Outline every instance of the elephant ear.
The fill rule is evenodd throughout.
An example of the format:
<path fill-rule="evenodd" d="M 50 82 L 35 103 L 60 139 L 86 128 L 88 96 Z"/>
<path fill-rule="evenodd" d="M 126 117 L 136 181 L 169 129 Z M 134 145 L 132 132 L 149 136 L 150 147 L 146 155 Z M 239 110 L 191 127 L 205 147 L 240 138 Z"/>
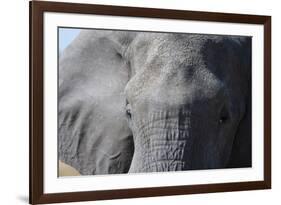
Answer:
<path fill-rule="evenodd" d="M 65 50 L 60 57 L 59 66 L 59 74 L 58 135 L 58 144 L 59 160 L 77 169 L 83 175 L 124 173 L 128 172 L 133 154 L 134 148 L 132 134 L 128 126 L 125 111 L 125 99 L 123 90 L 129 79 L 128 65 L 122 57 L 122 43 L 130 41 L 126 37 L 124 33 L 119 33 L 115 31 L 119 35 L 114 35 L 109 31 L 83 30 L 79 35 Z M 119 39 L 113 39 L 112 36 L 119 36 Z"/>
<path fill-rule="evenodd" d="M 239 45 L 239 49 L 236 50 L 239 52 L 241 57 L 241 75 L 245 77 L 247 85 L 244 89 L 244 95 L 242 99 L 246 100 L 245 101 L 245 109 L 244 114 L 240 122 L 233 142 L 232 151 L 228 165 L 229 168 L 233 168 L 250 167 L 252 166 L 252 111 L 252 102 L 251 98 L 252 94 L 251 80 L 252 52 L 252 45 L 251 47 L 252 37 L 242 37 L 238 40 Z"/>

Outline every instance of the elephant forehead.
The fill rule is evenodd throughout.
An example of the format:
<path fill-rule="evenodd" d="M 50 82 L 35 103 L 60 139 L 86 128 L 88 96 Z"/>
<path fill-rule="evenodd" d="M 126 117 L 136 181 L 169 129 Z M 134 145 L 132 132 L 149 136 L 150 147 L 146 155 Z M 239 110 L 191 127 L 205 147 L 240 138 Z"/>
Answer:
<path fill-rule="evenodd" d="M 177 78 L 177 80 L 187 80 L 202 69 L 205 69 L 205 65 L 204 52 L 201 51 L 204 45 L 207 40 L 206 36 L 202 35 L 180 34 L 146 34 L 141 38 L 139 37 L 134 47 L 133 56 L 131 60 L 132 62 L 131 68 L 136 78 L 144 84 L 150 80 L 157 81 L 165 79 L 166 80 L 172 78 Z"/>
<path fill-rule="evenodd" d="M 152 94 L 156 99 L 160 96 L 163 101 L 165 95 L 172 100 L 184 101 L 188 95 L 192 97 L 194 93 L 205 93 L 206 95 L 214 95 L 221 86 L 221 82 L 216 77 L 206 66 L 202 50 L 205 41 L 204 36 L 196 35 L 176 35 L 166 34 L 168 35 L 153 36 L 150 46 L 147 51 L 148 55 L 141 64 L 134 66 L 139 66 L 138 70 L 135 75 L 128 84 L 126 90 L 127 95 L 132 98 L 147 97 L 152 97 Z"/>
<path fill-rule="evenodd" d="M 162 34 L 154 33 L 150 33 L 144 34 L 138 36 L 134 42 L 132 48 L 133 46 L 133 58 L 139 58 L 141 65 L 153 63 L 157 60 L 165 62 L 182 62 L 188 59 L 192 60 L 195 56 L 199 54 L 198 50 L 199 51 L 206 40 L 204 36 L 200 35 L 182 34 L 174 34 L 166 33 Z M 140 67 L 136 69 L 141 69 Z"/>
<path fill-rule="evenodd" d="M 210 100 L 215 98 L 224 88 L 224 83 L 214 75 L 206 69 L 202 69 L 200 72 L 196 72 L 192 77 L 187 77 L 183 75 L 179 72 L 173 75 L 161 75 L 153 77 L 149 76 L 146 78 L 142 76 L 136 76 L 131 80 L 127 86 L 126 93 L 128 98 L 131 103 L 153 104 L 154 103 L 160 106 L 161 105 L 170 107 L 173 106 L 184 105 L 198 101 Z"/>

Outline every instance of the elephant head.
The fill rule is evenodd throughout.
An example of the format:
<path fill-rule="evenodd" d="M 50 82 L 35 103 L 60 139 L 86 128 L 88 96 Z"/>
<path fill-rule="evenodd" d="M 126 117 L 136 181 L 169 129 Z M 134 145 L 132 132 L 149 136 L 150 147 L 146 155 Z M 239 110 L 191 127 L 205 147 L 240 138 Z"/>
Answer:
<path fill-rule="evenodd" d="M 251 166 L 251 37 L 192 34 L 139 32 L 84 30 L 65 51 L 60 58 L 59 75 L 59 159 L 75 167 L 82 174 L 97 174 L 137 172 L 169 171 Z"/>

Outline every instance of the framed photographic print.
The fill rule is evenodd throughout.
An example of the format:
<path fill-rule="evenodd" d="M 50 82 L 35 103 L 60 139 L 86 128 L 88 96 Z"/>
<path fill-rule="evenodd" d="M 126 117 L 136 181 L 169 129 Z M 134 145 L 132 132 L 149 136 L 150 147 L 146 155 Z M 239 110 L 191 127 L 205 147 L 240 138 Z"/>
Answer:
<path fill-rule="evenodd" d="M 30 203 L 33 204 L 172 195 L 262 189 L 271 189 L 271 16 L 266 16 L 142 8 L 66 3 L 30 1 Z"/>

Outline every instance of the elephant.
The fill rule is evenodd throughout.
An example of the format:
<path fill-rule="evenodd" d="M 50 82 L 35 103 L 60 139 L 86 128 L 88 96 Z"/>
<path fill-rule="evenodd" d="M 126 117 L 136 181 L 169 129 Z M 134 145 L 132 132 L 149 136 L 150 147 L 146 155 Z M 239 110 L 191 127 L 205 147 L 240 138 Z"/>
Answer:
<path fill-rule="evenodd" d="M 251 67 L 252 49 L 250 36 L 219 35 L 180 33 L 86 29 L 82 29 L 80 33 L 64 51 L 59 58 L 58 107 L 58 150 L 59 160 L 75 168 L 83 175 L 134 173 L 195 170 L 252 167 L 251 131 Z"/>

